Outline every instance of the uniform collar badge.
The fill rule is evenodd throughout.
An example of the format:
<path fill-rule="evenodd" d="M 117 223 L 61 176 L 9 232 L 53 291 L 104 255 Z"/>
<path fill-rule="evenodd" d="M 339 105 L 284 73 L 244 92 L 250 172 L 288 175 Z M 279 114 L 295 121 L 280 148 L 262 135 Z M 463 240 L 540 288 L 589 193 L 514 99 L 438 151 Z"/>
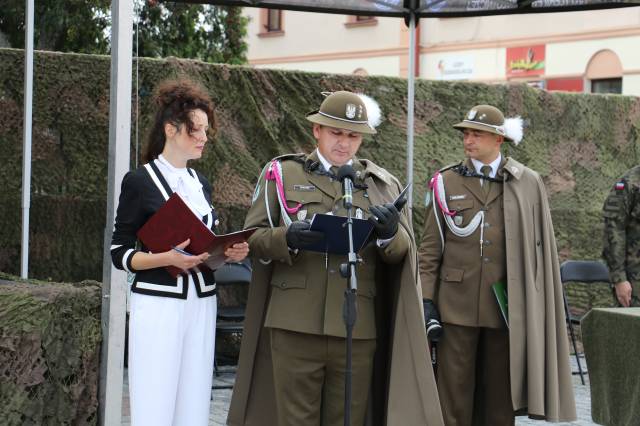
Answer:
<path fill-rule="evenodd" d="M 297 213 L 297 219 L 303 221 L 301 220 L 305 220 L 307 216 L 307 210 L 299 210 Z"/>

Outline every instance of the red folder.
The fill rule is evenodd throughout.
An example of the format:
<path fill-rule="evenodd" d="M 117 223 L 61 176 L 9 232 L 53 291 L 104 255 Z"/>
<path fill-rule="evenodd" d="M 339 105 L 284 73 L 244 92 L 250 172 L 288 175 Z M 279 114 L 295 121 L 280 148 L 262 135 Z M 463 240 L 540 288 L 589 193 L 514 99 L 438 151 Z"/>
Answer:
<path fill-rule="evenodd" d="M 210 254 L 209 258 L 203 263 L 213 271 L 224 264 L 226 257 L 223 252 L 234 244 L 246 241 L 257 228 L 252 228 L 228 234 L 217 235 L 210 230 L 191 210 L 177 193 L 173 193 L 165 203 L 143 226 L 137 233 L 138 237 L 152 253 L 160 253 L 166 251 L 190 238 L 190 244 L 184 250 L 190 253 L 196 255 L 206 252 Z M 174 277 L 185 271 L 173 266 L 168 266 L 166 270 Z"/>

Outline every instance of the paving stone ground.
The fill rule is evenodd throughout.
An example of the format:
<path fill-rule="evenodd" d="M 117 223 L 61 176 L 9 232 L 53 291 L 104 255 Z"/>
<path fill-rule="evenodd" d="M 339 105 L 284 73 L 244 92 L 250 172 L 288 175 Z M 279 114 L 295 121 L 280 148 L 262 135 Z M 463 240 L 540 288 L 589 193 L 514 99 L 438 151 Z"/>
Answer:
<path fill-rule="evenodd" d="M 516 426 L 526 426 L 531 425 L 542 426 L 546 425 L 565 426 L 593 426 L 598 425 L 591 420 L 591 402 L 588 376 L 585 377 L 586 384 L 582 386 L 579 375 L 573 375 L 573 381 L 578 417 L 577 421 L 569 423 L 550 423 L 519 417 L 516 422 Z M 212 402 L 209 422 L 209 426 L 225 426 L 231 395 L 231 389 L 222 389 L 214 388 L 212 391 Z M 214 378 L 214 387 L 225 386 L 233 386 L 235 379 L 235 373 L 229 372 L 229 368 L 222 367 L 220 376 Z M 125 370 L 125 377 L 123 397 L 123 412 L 122 425 L 130 426 L 128 389 L 127 376 Z M 572 367 L 577 373 L 577 366 L 575 357 L 572 357 Z M 583 357 L 581 363 L 584 369 L 586 364 Z"/>

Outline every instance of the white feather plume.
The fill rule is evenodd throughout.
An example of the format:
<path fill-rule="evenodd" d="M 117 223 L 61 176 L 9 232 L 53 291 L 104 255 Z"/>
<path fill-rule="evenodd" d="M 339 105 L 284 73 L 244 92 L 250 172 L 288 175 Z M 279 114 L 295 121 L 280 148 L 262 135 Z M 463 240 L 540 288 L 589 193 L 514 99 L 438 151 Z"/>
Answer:
<path fill-rule="evenodd" d="M 369 126 L 375 129 L 382 121 L 382 113 L 379 105 L 374 99 L 369 96 L 362 94 L 357 94 L 362 100 L 365 106 L 367 112 L 368 122 Z"/>
<path fill-rule="evenodd" d="M 503 127 L 505 131 L 505 136 L 512 140 L 516 146 L 522 141 L 523 135 L 523 119 L 519 116 L 510 118 L 506 118 Z"/>

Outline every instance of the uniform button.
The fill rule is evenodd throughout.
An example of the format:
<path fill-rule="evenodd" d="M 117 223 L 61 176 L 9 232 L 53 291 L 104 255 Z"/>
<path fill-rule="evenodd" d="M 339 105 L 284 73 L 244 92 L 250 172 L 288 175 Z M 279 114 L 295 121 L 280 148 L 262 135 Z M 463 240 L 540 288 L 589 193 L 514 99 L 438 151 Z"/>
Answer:
<path fill-rule="evenodd" d="M 489 228 L 491 225 L 488 223 L 484 223 L 484 227 L 487 228 Z"/>
<path fill-rule="evenodd" d="M 538 245 L 536 246 L 540 246 L 541 245 L 541 241 L 539 239 L 536 244 Z"/>
<path fill-rule="evenodd" d="M 330 269 L 329 272 L 329 273 L 333 273 L 332 274 L 336 272 L 334 269 Z"/>
<path fill-rule="evenodd" d="M 489 263 L 490 261 L 491 260 L 487 257 L 484 257 L 483 260 L 484 263 Z"/>
<path fill-rule="evenodd" d="M 487 246 L 491 244 L 490 240 L 484 240 L 484 245 Z"/>
<path fill-rule="evenodd" d="M 286 286 L 286 283 L 282 282 L 284 283 L 281 283 L 281 287 L 284 288 L 286 288 L 287 284 Z"/>

